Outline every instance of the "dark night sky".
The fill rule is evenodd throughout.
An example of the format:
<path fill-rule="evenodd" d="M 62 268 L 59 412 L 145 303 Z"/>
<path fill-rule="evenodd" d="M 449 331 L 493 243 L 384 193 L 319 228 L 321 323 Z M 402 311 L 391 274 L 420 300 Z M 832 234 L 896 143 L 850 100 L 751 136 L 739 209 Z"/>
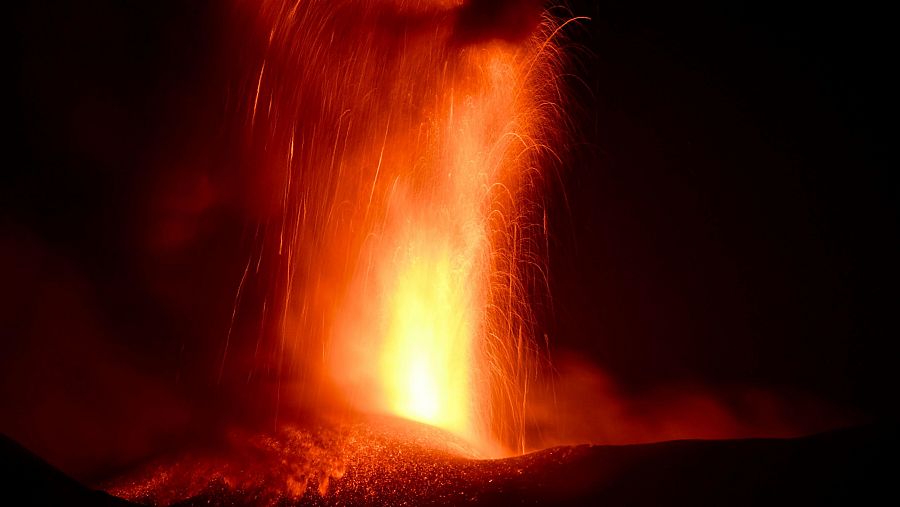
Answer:
<path fill-rule="evenodd" d="M 888 150 L 891 55 L 888 15 L 858 3 L 830 7 L 820 2 L 652 2 L 572 2 L 574 13 L 594 19 L 572 30 L 571 113 L 575 136 L 559 183 L 550 189 L 552 297 L 555 315 L 550 325 L 553 351 L 574 351 L 612 376 L 626 391 L 637 392 L 673 382 L 710 386 L 747 385 L 809 393 L 871 419 L 896 415 L 891 387 L 896 327 L 897 189 L 889 170 L 896 156 Z M 227 145 L 226 82 L 241 62 L 220 47 L 220 14 L 213 2 L 119 2 L 109 1 L 23 5 L 14 15 L 12 135 L 0 201 L 3 293 L 2 395 L 4 407 L 0 429 L 42 450 L 54 448 L 49 419 L 104 417 L 123 425 L 164 411 L 159 427 L 177 426 L 180 400 L 206 397 L 204 364 L 226 328 L 243 256 L 241 211 L 226 198 L 204 200 L 204 174 L 226 188 L 237 163 Z M 128 403 L 107 381 L 132 376 Z M 147 405 L 176 406 L 157 412 Z M 157 234 L 161 215 L 166 234 Z M 50 387 L 61 378 L 66 388 Z"/>
<path fill-rule="evenodd" d="M 593 54 L 577 72 L 587 83 L 589 142 L 564 178 L 572 216 L 560 218 L 561 249 L 553 256 L 561 342 L 571 338 L 631 387 L 685 377 L 704 383 L 772 383 L 808 389 L 880 412 L 890 410 L 891 338 L 897 336 L 895 317 L 897 188 L 889 177 L 892 157 L 888 152 L 888 33 L 883 14 L 854 5 L 853 11 L 820 3 L 797 5 L 758 2 L 643 4 L 596 2 L 586 43 Z M 564 220 L 572 220 L 568 237 Z"/>

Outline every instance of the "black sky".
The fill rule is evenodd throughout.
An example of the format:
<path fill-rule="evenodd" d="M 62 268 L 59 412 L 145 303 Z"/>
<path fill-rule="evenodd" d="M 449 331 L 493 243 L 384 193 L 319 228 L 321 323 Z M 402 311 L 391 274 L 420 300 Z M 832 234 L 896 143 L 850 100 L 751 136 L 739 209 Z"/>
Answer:
<path fill-rule="evenodd" d="M 582 99 L 588 142 L 564 178 L 571 216 L 558 215 L 560 240 L 553 266 L 561 342 L 573 338 L 628 385 L 637 386 L 685 377 L 704 383 L 748 383 L 795 386 L 880 412 L 894 410 L 889 401 L 896 300 L 897 188 L 891 176 L 893 154 L 889 153 L 889 33 L 884 14 L 868 7 L 795 2 L 663 3 L 598 2 L 586 10 L 592 18 L 586 43 L 592 54 L 576 72 L 587 84 Z"/>

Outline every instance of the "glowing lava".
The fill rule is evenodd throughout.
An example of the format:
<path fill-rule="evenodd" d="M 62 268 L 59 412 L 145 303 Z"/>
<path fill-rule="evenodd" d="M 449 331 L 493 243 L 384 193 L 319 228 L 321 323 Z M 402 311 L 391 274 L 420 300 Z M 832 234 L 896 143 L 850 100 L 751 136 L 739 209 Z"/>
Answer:
<path fill-rule="evenodd" d="M 501 413 L 493 407 L 509 401 L 500 397 L 521 397 L 515 386 L 508 392 L 491 391 L 499 381 L 512 379 L 511 364 L 503 362 L 520 346 L 514 333 L 528 324 L 509 320 L 527 319 L 525 295 L 518 285 L 514 252 L 518 239 L 512 234 L 521 224 L 522 213 L 516 198 L 534 146 L 528 116 L 522 109 L 523 61 L 515 48 L 498 43 L 460 51 L 454 56 L 455 69 L 441 73 L 429 91 L 438 97 L 437 104 L 417 110 L 415 128 L 392 139 L 411 167 L 381 167 L 392 175 L 391 185 L 383 190 L 384 218 L 371 237 L 345 310 L 338 317 L 340 322 L 355 322 L 337 343 L 351 343 L 364 355 L 338 361 L 332 371 L 339 381 L 347 376 L 347 364 L 364 364 L 367 353 L 378 363 L 372 372 L 356 372 L 363 380 L 349 391 L 355 396 L 366 393 L 362 406 L 442 427 L 481 445 L 485 452 L 497 453 L 491 418 Z"/>
<path fill-rule="evenodd" d="M 261 61 L 243 87 L 253 96 L 246 110 L 261 166 L 270 169 L 266 179 L 283 182 L 269 202 L 280 202 L 278 218 L 266 220 L 263 245 L 247 267 L 275 264 L 277 296 L 262 314 L 273 315 L 281 341 L 269 350 L 281 381 L 285 369 L 324 370 L 335 391 L 356 409 L 397 415 L 447 429 L 494 455 L 522 449 L 528 388 L 538 351 L 530 302 L 545 289 L 545 219 L 539 195 L 545 166 L 556 155 L 548 148 L 559 116 L 555 45 L 550 42 L 558 30 L 549 17 L 535 36 L 514 42 L 458 39 L 459 2 L 284 2 L 273 0 L 251 7 L 268 42 Z M 254 355 L 266 356 L 257 343 Z"/>
<path fill-rule="evenodd" d="M 472 327 L 477 315 L 464 279 L 467 274 L 464 269 L 454 269 L 445 248 L 420 256 L 414 247 L 406 266 L 398 275 L 396 285 L 386 301 L 389 314 L 388 328 L 380 354 L 381 383 L 383 383 L 389 410 L 397 415 L 439 426 L 457 433 L 468 434 L 472 428 L 470 418 L 473 386 L 470 377 L 474 360 L 473 339 L 475 331 Z"/>

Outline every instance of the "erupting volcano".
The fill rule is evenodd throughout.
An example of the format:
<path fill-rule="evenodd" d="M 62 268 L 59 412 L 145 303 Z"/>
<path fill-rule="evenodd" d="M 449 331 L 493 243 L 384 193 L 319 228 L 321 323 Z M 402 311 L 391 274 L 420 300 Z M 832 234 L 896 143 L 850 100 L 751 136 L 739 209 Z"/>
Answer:
<path fill-rule="evenodd" d="M 263 40 L 257 52 L 249 51 L 250 70 L 238 81 L 236 107 L 251 160 L 246 178 L 256 184 L 260 218 L 235 302 L 234 321 L 222 354 L 218 377 L 271 375 L 276 393 L 275 441 L 236 437 L 227 446 L 245 452 L 271 454 L 274 446 L 289 445 L 240 474 L 198 474 L 196 470 L 226 469 L 230 460 L 215 456 L 153 468 L 145 475 L 112 484 L 111 490 L 126 498 L 165 503 L 200 494 L 215 477 L 229 486 L 255 490 L 273 479 L 284 490 L 264 488 L 266 497 L 301 498 L 313 480 L 322 496 L 329 492 L 329 479 L 341 480 L 349 467 L 351 476 L 337 486 L 342 495 L 359 495 L 361 486 L 386 479 L 370 471 L 392 460 L 390 449 L 408 449 L 392 476 L 421 472 L 421 462 L 507 456 L 524 452 L 529 383 L 537 380 L 543 353 L 532 303 L 546 297 L 546 219 L 541 195 L 547 173 L 558 169 L 556 142 L 563 116 L 558 76 L 562 57 L 558 43 L 566 23 L 540 11 L 535 3 L 311 1 L 239 1 L 235 8 L 247 36 Z M 448 433 L 367 418 L 362 423 L 350 412 L 389 415 L 436 427 Z M 252 355 L 240 341 L 239 323 L 259 318 Z M 298 407 L 322 426 L 297 427 L 280 407 Z M 246 302 L 243 292 L 255 285 L 262 287 L 261 301 Z M 285 473 L 261 472 L 276 461 L 290 464 Z"/>
<path fill-rule="evenodd" d="M 532 2 L 487 10 L 500 17 L 493 24 L 466 26 L 479 2 L 288 2 L 238 2 L 240 17 L 251 20 L 249 31 L 264 40 L 256 65 L 245 79 L 239 109 L 246 117 L 247 144 L 256 154 L 250 178 L 272 183 L 260 193 L 270 215 L 255 231 L 258 249 L 248 261 L 246 277 L 266 271 L 271 291 L 264 302 L 276 342 L 255 368 L 276 366 L 278 384 L 294 380 L 292 372 L 322 371 L 324 379 L 303 379 L 299 389 L 321 393 L 322 386 L 357 410 L 390 414 L 438 426 L 468 440 L 489 455 L 523 451 L 528 382 L 533 380 L 541 350 L 530 300 L 546 295 L 545 222 L 541 191 L 546 173 L 555 169 L 554 138 L 559 131 L 562 106 L 558 85 L 560 22 L 548 14 L 542 18 Z M 494 32 L 512 23 L 516 36 Z M 222 369 L 228 368 L 230 350 L 223 351 Z"/>
<path fill-rule="evenodd" d="M 811 22 L 821 9 L 699 6 L 567 0 L 561 5 L 535 0 L 229 0 L 129 2 L 92 0 L 78 3 L 16 3 L 17 132 L 13 151 L 25 160 L 0 191 L 0 257 L 4 287 L 0 309 L 0 420 L 1 504 L 17 494 L 40 505 L 427 505 L 438 504 L 737 505 L 848 502 L 890 480 L 877 463 L 896 448 L 888 366 L 878 338 L 893 321 L 885 276 L 896 263 L 889 238 L 895 201 L 884 196 L 882 146 L 859 126 L 872 81 L 854 81 L 873 45 L 849 39 L 819 47 L 837 22 Z"/>

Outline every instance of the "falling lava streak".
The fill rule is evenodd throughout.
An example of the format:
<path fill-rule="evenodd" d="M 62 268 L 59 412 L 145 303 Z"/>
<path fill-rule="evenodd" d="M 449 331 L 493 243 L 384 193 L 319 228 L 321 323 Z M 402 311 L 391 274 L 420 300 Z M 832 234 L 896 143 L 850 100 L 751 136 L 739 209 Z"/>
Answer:
<path fill-rule="evenodd" d="M 247 178 L 261 196 L 253 252 L 247 263 L 240 290 L 255 276 L 270 290 L 261 305 L 262 325 L 275 339 L 254 344 L 251 375 L 269 371 L 277 379 L 279 404 L 287 392 L 304 399 L 339 398 L 356 410 L 390 414 L 441 427 L 467 440 L 488 457 L 523 451 L 529 383 L 534 382 L 542 345 L 532 303 L 546 294 L 546 220 L 540 194 L 548 167 L 555 167 L 554 145 L 561 116 L 558 80 L 560 25 L 547 13 L 532 34 L 513 40 L 463 35 L 466 6 L 454 1 L 238 1 L 236 12 L 245 29 L 264 41 L 250 60 L 257 59 L 236 90 L 251 158 L 254 173 Z M 222 372 L 236 361 L 229 354 L 231 335 L 222 354 Z M 243 304 L 239 290 L 235 313 Z M 296 390 L 285 387 L 292 377 Z"/>

